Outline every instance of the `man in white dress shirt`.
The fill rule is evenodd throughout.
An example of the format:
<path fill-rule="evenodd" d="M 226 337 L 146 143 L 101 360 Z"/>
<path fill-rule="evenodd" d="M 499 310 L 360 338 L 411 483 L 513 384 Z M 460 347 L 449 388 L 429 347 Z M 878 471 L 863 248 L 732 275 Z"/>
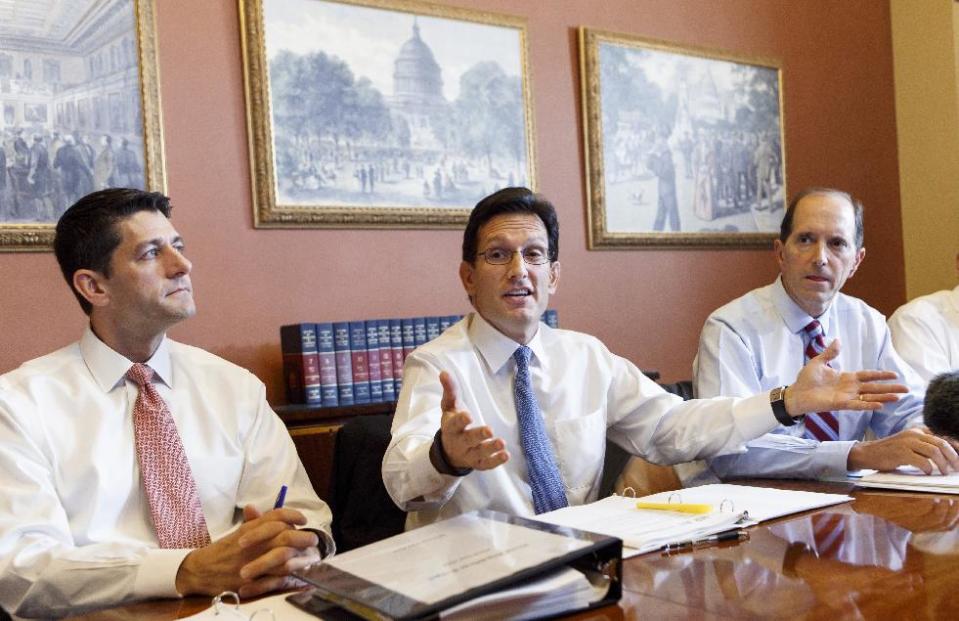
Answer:
<path fill-rule="evenodd" d="M 814 188 L 799 193 L 791 202 L 774 245 L 781 274 L 773 284 L 752 291 L 715 311 L 705 322 L 694 367 L 694 386 L 697 397 L 744 396 L 792 381 L 799 373 L 818 332 L 820 344 L 841 340 L 842 351 L 830 364 L 837 370 L 870 368 L 895 372 L 911 390 L 910 394 L 873 412 L 848 412 L 843 408 L 828 408 L 793 424 L 780 425 L 766 435 L 746 444 L 748 451 L 714 457 L 710 462 L 711 471 L 721 478 L 766 476 L 796 478 L 844 477 L 848 471 L 867 468 L 892 469 L 908 463 L 930 473 L 937 467 L 943 473 L 959 469 L 959 457 L 951 444 L 916 427 L 921 425 L 923 382 L 893 349 L 883 316 L 858 299 L 840 293 L 842 286 L 855 272 L 864 257 L 861 205 L 846 193 L 834 189 Z M 685 485 L 710 481 L 710 471 L 692 473 L 682 472 Z M 866 442 L 862 440 L 868 428 L 880 439 Z"/>
<path fill-rule="evenodd" d="M 949 371 L 959 370 L 959 286 L 951 290 L 944 290 L 916 298 L 898 309 L 888 321 L 893 343 L 897 351 L 927 382 L 937 375 Z M 959 255 L 956 256 L 957 270 L 959 272 Z"/>
<path fill-rule="evenodd" d="M 839 352 L 835 347 L 808 365 L 787 391 L 764 391 L 750 398 L 684 402 L 645 377 L 635 365 L 609 351 L 599 340 L 584 334 L 550 328 L 539 320 L 558 285 L 560 273 L 558 220 L 550 202 L 524 188 L 506 188 L 480 201 L 471 214 L 464 235 L 459 275 L 475 311 L 409 356 L 383 468 L 385 486 L 395 502 L 410 513 L 406 526 L 410 528 L 476 509 L 492 509 L 522 516 L 597 499 L 607 436 L 629 452 L 663 464 L 742 450 L 744 443 L 775 428 L 778 422 L 829 406 L 871 411 L 906 388 L 877 381 L 896 377 L 891 373 L 838 373 L 825 364 Z"/>
<path fill-rule="evenodd" d="M 170 221 L 170 201 L 162 194 L 112 188 L 83 197 L 63 215 L 57 226 L 55 250 L 63 274 L 90 320 L 79 342 L 32 361 L 0 377 L 0 466 L 4 487 L 0 499 L 0 605 L 19 616 L 54 616 L 141 599 L 237 591 L 244 597 L 294 585 L 289 573 L 333 553 L 329 508 L 315 495 L 285 427 L 265 401 L 265 386 L 249 372 L 207 352 L 167 339 L 166 329 L 195 314 L 189 262 L 181 238 Z M 139 423 L 170 422 L 161 438 Z M 134 366 L 148 371 L 143 387 L 131 380 Z M 273 509 L 278 490 L 287 484 L 286 507 Z M 184 532 L 195 532 L 204 545 L 182 545 Z M 155 463 L 171 464 L 182 470 L 157 471 Z"/>

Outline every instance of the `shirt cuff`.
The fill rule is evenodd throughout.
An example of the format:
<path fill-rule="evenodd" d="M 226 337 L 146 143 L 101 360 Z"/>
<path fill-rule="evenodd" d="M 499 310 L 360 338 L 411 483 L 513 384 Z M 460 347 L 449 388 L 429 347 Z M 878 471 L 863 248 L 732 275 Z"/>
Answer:
<path fill-rule="evenodd" d="M 134 593 L 138 599 L 155 598 L 172 598 L 181 597 L 184 595 L 177 592 L 175 585 L 176 577 L 180 566 L 187 555 L 194 550 L 191 549 L 149 549 L 146 554 L 137 572 L 134 584 Z"/>
<path fill-rule="evenodd" d="M 735 422 L 744 443 L 757 438 L 771 431 L 780 425 L 773 412 L 768 391 L 750 397 L 738 399 L 733 408 Z"/>
<path fill-rule="evenodd" d="M 416 482 L 416 486 L 427 491 L 420 497 L 408 502 L 406 511 L 414 511 L 444 503 L 450 498 L 463 477 L 442 474 L 436 470 L 431 461 L 429 455 L 432 442 L 418 448 L 415 457 L 410 460 L 410 481 Z"/>
<path fill-rule="evenodd" d="M 818 446 L 815 452 L 815 457 L 820 466 L 819 478 L 832 477 L 846 478 L 849 472 L 847 467 L 848 463 L 848 455 L 851 449 L 856 443 L 856 441 L 824 441 Z"/>

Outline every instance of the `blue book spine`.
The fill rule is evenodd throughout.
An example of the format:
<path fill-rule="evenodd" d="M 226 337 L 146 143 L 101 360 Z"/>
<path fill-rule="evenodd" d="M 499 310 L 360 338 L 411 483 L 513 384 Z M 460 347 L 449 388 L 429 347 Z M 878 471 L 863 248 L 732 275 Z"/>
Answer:
<path fill-rule="evenodd" d="M 354 405 L 353 377 L 350 350 L 350 331 L 348 322 L 337 322 L 333 324 L 335 356 L 338 388 L 339 405 Z"/>
<path fill-rule="evenodd" d="M 402 338 L 403 356 L 404 360 L 415 349 L 416 345 L 414 333 L 414 320 L 411 318 L 405 318 L 400 320 L 402 329 Z"/>
<path fill-rule="evenodd" d="M 425 317 L 417 317 L 413 319 L 414 338 L 415 346 L 419 346 L 427 342 L 426 319 Z"/>
<path fill-rule="evenodd" d="M 382 393 L 384 401 L 395 401 L 396 399 L 393 365 L 393 358 L 391 341 L 390 326 L 389 320 L 378 320 L 377 325 L 379 344 L 379 351 L 381 363 L 382 385 Z"/>
<path fill-rule="evenodd" d="M 288 404 L 321 404 L 321 388 L 315 323 L 301 323 L 282 326 L 280 330 L 284 377 Z"/>
<path fill-rule="evenodd" d="M 390 343 L 393 362 L 394 391 L 398 399 L 402 384 L 403 365 L 405 357 L 405 350 L 403 342 L 402 320 L 398 319 L 389 319 Z M 409 328 L 412 329 L 412 324 Z"/>
<path fill-rule="evenodd" d="M 351 321 L 349 325 L 350 350 L 353 376 L 354 404 L 363 404 L 371 402 L 370 381 L 366 342 L 366 329 L 364 321 Z"/>
<path fill-rule="evenodd" d="M 449 326 L 451 326 L 457 323 L 463 318 L 459 315 L 451 315 L 444 318 L 447 322 Z"/>
<path fill-rule="evenodd" d="M 375 319 L 365 321 L 367 357 L 369 370 L 370 396 L 371 402 L 375 403 L 379 403 L 383 401 L 382 383 L 382 371 L 379 342 L 378 323 Z"/>
<path fill-rule="evenodd" d="M 433 316 L 425 318 L 426 340 L 427 342 L 432 340 L 439 336 L 441 332 L 440 325 L 440 317 Z"/>
<path fill-rule="evenodd" d="M 440 316 L 439 318 L 440 330 L 441 334 L 443 332 L 452 325 L 450 316 Z"/>
<path fill-rule="evenodd" d="M 337 371 L 334 342 L 334 335 L 333 324 L 329 322 L 316 324 L 317 341 L 319 361 L 322 407 L 333 407 L 339 405 Z"/>

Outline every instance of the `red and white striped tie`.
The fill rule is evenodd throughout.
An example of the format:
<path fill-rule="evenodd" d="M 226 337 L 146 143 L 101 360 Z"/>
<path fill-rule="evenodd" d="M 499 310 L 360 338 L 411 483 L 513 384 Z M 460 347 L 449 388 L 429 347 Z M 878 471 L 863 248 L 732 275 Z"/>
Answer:
<path fill-rule="evenodd" d="M 808 437 L 821 441 L 834 441 L 839 439 L 839 423 L 837 417 L 831 412 L 808 413 L 805 418 L 805 432 Z M 807 338 L 807 344 L 805 350 L 805 358 L 806 362 L 821 354 L 826 348 L 823 330 L 819 321 L 814 319 L 803 328 Z"/>
<path fill-rule="evenodd" d="M 149 366 L 137 363 L 130 368 L 126 376 L 139 386 L 139 393 L 134 405 L 133 416 L 136 449 L 143 486 L 148 500 L 154 525 L 161 548 L 180 549 L 203 547 L 211 542 L 201 505 L 198 490 L 174 420 L 166 403 L 151 382 L 154 372 Z"/>

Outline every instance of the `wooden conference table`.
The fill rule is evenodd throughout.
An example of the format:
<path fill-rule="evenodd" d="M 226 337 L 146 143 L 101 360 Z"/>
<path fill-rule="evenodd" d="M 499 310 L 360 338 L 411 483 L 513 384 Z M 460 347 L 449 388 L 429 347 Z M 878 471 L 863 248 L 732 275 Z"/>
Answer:
<path fill-rule="evenodd" d="M 854 488 L 851 484 L 789 481 L 743 481 L 747 484 L 851 494 L 855 501 L 770 521 L 749 529 L 751 539 L 672 555 L 652 553 L 628 559 L 623 566 L 623 599 L 616 605 L 569 617 L 577 621 L 614 621 L 624 619 L 734 619 L 755 618 L 796 619 L 959 619 L 959 496 Z M 153 601 L 106 610 L 74 618 L 95 621 L 130 619 L 165 621 L 188 616 L 209 607 L 210 598 L 188 598 L 184 600 Z"/>

